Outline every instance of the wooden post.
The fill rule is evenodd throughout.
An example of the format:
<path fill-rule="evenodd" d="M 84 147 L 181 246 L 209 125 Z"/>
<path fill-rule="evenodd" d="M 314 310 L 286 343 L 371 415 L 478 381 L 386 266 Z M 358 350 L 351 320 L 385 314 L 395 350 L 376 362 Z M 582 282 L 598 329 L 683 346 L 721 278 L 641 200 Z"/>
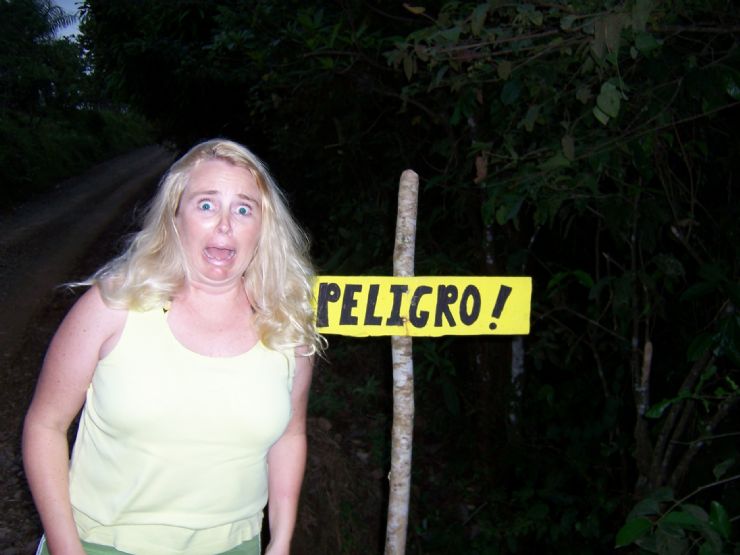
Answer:
<path fill-rule="evenodd" d="M 393 412 L 390 485 L 386 535 L 385 555 L 403 555 L 405 551 L 409 507 L 414 411 L 414 394 L 412 344 L 412 338 L 407 336 L 392 336 L 393 388 Z M 413 170 L 405 170 L 401 176 L 399 186 L 398 207 L 394 253 L 394 276 L 413 276 L 419 178 Z"/>

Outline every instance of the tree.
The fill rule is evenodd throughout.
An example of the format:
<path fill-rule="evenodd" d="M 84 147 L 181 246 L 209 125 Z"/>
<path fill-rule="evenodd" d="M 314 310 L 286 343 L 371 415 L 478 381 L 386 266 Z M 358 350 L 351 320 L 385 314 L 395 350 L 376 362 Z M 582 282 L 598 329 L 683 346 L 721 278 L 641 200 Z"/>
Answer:
<path fill-rule="evenodd" d="M 529 552 L 539 549 L 591 553 L 594 545 L 609 547 L 635 500 L 647 498 L 653 511 L 624 542 L 638 539 L 649 547 L 667 540 L 655 512 L 670 509 L 666 501 L 697 490 L 693 503 L 738 513 L 731 477 L 738 450 L 730 440 L 738 393 L 738 218 L 733 179 L 738 170 L 736 125 L 739 99 L 738 11 L 732 2 L 683 0 L 664 5 L 638 0 L 621 3 L 589 1 L 572 3 L 426 2 L 422 5 L 375 2 L 257 2 L 181 3 L 115 4 L 89 0 L 83 29 L 97 65 L 121 97 L 157 119 L 164 135 L 184 144 L 194 138 L 223 133 L 256 147 L 272 164 L 313 233 L 322 268 L 339 273 L 388 273 L 396 173 L 411 166 L 422 176 L 417 247 L 417 274 L 532 274 L 535 279 L 535 321 L 529 338 L 417 342 L 421 428 L 415 457 L 428 485 L 411 502 L 421 505 L 412 537 L 427 552 Z M 679 542 L 711 543 L 698 525 L 675 532 Z M 445 490 L 455 502 L 434 503 L 436 490 Z M 423 451 L 430 436 L 438 451 Z"/>
<path fill-rule="evenodd" d="M 74 16 L 66 14 L 49 0 L 5 0 L 0 3 L 0 178 L 7 193 L 0 202 L 3 208 L 42 190 L 54 182 L 84 169 L 89 165 L 124 148 L 140 143 L 143 134 L 141 124 L 131 116 L 98 111 L 98 99 L 90 87 L 83 54 L 77 42 L 69 38 L 55 39 L 56 32 L 74 20 Z M 109 132 L 111 122 L 115 124 L 115 132 Z"/>
<path fill-rule="evenodd" d="M 684 2 L 664 11 L 643 0 L 610 7 L 597 2 L 566 5 L 447 4 L 432 23 L 410 34 L 389 58 L 408 77 L 407 97 L 426 103 L 427 112 L 447 112 L 460 149 L 448 149 L 449 157 L 465 156 L 469 183 L 480 190 L 486 260 L 503 261 L 508 271 L 515 271 L 534 258 L 548 284 L 530 349 L 531 362 L 547 365 L 553 354 L 563 367 L 592 358 L 606 411 L 601 422 L 621 428 L 634 421 L 635 491 L 638 497 L 666 485 L 675 490 L 698 485 L 688 472 L 697 456 L 728 420 L 737 404 L 738 256 L 736 246 L 714 241 L 732 218 L 716 201 L 733 197 L 730 184 L 737 167 L 725 149 L 729 122 L 737 120 L 739 63 L 735 39 L 737 12 L 726 3 Z M 575 252 L 563 251 L 542 235 L 556 231 L 567 244 L 581 243 Z M 719 447 L 704 455 L 726 471 L 727 449 Z M 659 545 L 669 532 L 657 528 L 657 535 L 646 537 L 644 547 Z M 629 390 L 633 398 L 631 419 L 621 395 Z M 559 356 L 553 352 L 552 340 L 569 347 Z M 615 447 L 626 440 L 620 432 L 610 438 Z M 680 537 L 670 545 L 688 545 L 689 537 Z M 424 8 L 409 8 L 423 18 Z M 441 90 L 452 102 L 433 94 Z M 545 257 L 543 248 L 558 254 Z"/>

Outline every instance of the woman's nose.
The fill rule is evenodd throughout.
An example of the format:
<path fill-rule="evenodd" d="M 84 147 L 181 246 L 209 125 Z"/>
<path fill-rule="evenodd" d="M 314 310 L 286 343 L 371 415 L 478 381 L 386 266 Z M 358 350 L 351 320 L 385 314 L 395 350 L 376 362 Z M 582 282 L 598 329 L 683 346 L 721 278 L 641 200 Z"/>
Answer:
<path fill-rule="evenodd" d="M 231 230 L 231 220 L 229 212 L 221 214 L 221 216 L 217 228 L 219 232 L 224 233 L 229 233 Z"/>

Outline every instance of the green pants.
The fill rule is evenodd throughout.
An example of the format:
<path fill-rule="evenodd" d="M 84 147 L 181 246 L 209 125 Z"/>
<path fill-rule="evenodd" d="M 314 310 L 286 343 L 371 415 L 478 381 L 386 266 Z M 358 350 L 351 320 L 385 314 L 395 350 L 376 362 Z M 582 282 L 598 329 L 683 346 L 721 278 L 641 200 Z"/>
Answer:
<path fill-rule="evenodd" d="M 209 554 L 205 553 L 201 555 L 260 555 L 261 548 L 259 535 L 248 541 L 243 543 L 228 551 L 220 554 Z M 112 547 L 88 543 L 83 541 L 82 544 L 87 555 L 139 555 L 137 554 L 129 554 L 119 551 Z M 45 538 L 42 538 L 37 555 L 50 555 L 46 543 Z"/>

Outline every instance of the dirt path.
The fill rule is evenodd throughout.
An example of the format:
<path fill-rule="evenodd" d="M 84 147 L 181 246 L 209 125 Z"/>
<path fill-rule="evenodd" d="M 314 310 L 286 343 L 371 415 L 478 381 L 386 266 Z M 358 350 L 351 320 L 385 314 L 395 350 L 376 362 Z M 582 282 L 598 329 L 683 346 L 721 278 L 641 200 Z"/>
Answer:
<path fill-rule="evenodd" d="M 52 333 L 74 299 L 74 294 L 57 287 L 60 283 L 84 278 L 117 251 L 125 234 L 133 229 L 135 213 L 151 195 L 159 178 L 174 158 L 171 153 L 156 145 L 136 150 L 94 167 L 82 176 L 60 183 L 52 193 L 27 203 L 9 214 L 0 215 L 0 376 L 0 537 L 0 553 L 7 555 L 32 553 L 40 528 L 26 487 L 21 464 L 19 444 L 21 422 L 29 401 L 44 352 Z"/>
<path fill-rule="evenodd" d="M 97 166 L 82 176 L 62 183 L 49 195 L 23 206 L 4 218 L 0 224 L 0 303 L 3 309 L 0 313 L 0 352 L 12 354 L 34 314 L 46 302 L 53 291 L 75 267 L 76 261 L 97 243 L 101 234 L 122 216 L 129 213 L 132 203 L 157 181 L 170 162 L 171 154 L 160 147 L 152 146 L 137 150 Z"/>

